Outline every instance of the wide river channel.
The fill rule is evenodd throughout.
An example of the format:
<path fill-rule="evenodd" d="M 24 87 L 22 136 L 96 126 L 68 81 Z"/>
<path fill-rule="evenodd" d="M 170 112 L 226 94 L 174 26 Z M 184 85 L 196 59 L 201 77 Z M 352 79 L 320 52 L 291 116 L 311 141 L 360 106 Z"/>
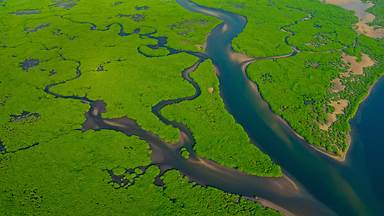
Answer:
<path fill-rule="evenodd" d="M 380 80 L 376 85 L 368 98 L 360 107 L 356 117 L 351 121 L 352 131 L 352 146 L 345 161 L 339 162 L 315 150 L 307 143 L 295 134 L 289 126 L 271 111 L 268 105 L 260 95 L 255 84 L 250 81 L 244 72 L 244 65 L 230 57 L 233 53 L 231 45 L 232 40 L 243 31 L 247 23 L 246 18 L 223 10 L 210 8 L 199 5 L 187 0 L 176 0 L 179 4 L 188 10 L 210 16 L 216 17 L 223 21 L 209 34 L 206 44 L 206 52 L 218 70 L 221 95 L 228 110 L 247 132 L 252 141 L 282 167 L 287 178 L 292 179 L 301 193 L 290 196 L 288 191 L 290 186 L 280 183 L 268 184 L 268 180 L 251 180 L 246 186 L 247 180 L 245 175 L 243 181 L 232 180 L 213 180 L 209 185 L 214 186 L 226 191 L 247 196 L 257 196 L 287 211 L 298 215 L 384 215 L 384 176 L 382 167 L 384 160 L 384 124 L 384 101 L 382 97 L 384 93 L 384 79 Z M 264 185 L 254 186 L 256 183 Z M 252 64 L 258 64 L 257 60 Z"/>

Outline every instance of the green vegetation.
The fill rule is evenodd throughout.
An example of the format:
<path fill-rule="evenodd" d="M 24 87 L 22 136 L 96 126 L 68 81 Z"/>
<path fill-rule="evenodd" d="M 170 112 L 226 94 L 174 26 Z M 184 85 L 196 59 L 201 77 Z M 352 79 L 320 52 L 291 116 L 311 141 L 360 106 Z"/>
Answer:
<path fill-rule="evenodd" d="M 169 52 L 166 48 L 152 49 L 146 46 L 141 46 L 138 48 L 139 52 L 140 52 L 145 55 L 149 57 L 158 57 L 165 56 L 169 54 Z"/>
<path fill-rule="evenodd" d="M 201 96 L 194 100 L 170 106 L 164 109 L 164 114 L 167 118 L 176 120 L 176 121 L 185 123 L 192 130 L 197 143 L 195 149 L 198 155 L 207 158 L 217 161 L 226 166 L 240 169 L 245 172 L 262 176 L 271 176 L 282 175 L 279 167 L 271 162 L 270 158 L 253 146 L 244 130 L 235 121 L 231 115 L 227 113 L 219 92 L 219 83 L 211 63 L 206 62 L 201 65 L 197 71 L 193 72 L 192 76 L 201 88 L 202 92 Z M 212 93 L 209 92 L 209 87 L 214 89 Z"/>
<path fill-rule="evenodd" d="M 154 178 L 159 172 L 157 168 L 151 167 L 146 173 L 137 180 L 135 185 L 127 188 L 116 189 L 110 183 L 110 178 L 105 170 L 114 168 L 139 166 L 144 163 L 148 163 L 148 157 L 142 157 L 148 154 L 147 144 L 135 138 L 129 138 L 119 133 L 113 132 L 90 132 L 84 133 L 73 131 L 68 134 L 49 142 L 45 142 L 35 148 L 15 154 L 2 156 L 2 162 L 0 183 L 0 203 L 3 209 L 1 215 L 56 215 L 60 214 L 77 215 L 171 215 L 278 215 L 274 211 L 266 209 L 255 203 L 234 195 L 227 194 L 214 188 L 205 188 L 191 183 L 176 171 L 169 172 L 163 178 L 167 187 L 163 189 L 152 184 Z"/>
<path fill-rule="evenodd" d="M 151 112 L 151 106 L 162 99 L 173 97 L 181 97 L 191 92 L 192 88 L 180 78 L 179 72 L 193 62 L 197 58 L 186 55 L 172 56 L 166 59 L 151 59 L 138 54 L 136 50 L 144 44 L 157 44 L 156 40 L 145 36 L 141 38 L 136 34 L 122 38 L 118 34 L 120 30 L 118 25 L 112 25 L 110 31 L 100 31 L 110 24 L 119 22 L 123 25 L 125 33 L 138 28 L 142 34 L 156 31 L 158 36 L 167 35 L 170 46 L 198 51 L 197 43 L 203 43 L 205 36 L 217 21 L 208 18 L 201 26 L 196 22 L 195 31 L 188 34 L 181 35 L 178 29 L 174 30 L 169 27 L 172 23 L 178 23 L 182 20 L 202 20 L 201 17 L 187 13 L 182 19 L 180 15 L 185 13 L 184 9 L 172 2 L 166 0 L 164 4 L 158 4 L 154 1 L 147 1 L 148 9 L 137 11 L 134 2 L 127 2 L 116 5 L 106 1 L 92 3 L 86 2 L 79 2 L 70 10 L 48 6 L 50 2 L 9 1 L 1 14 L 2 26 L 1 51 L 3 80 L 1 93 L 3 98 L 10 100 L 3 109 L 3 122 L 10 114 L 21 113 L 30 102 L 35 90 L 43 97 L 48 97 L 42 90 L 46 85 L 75 77 L 76 68 L 80 62 L 80 69 L 83 75 L 70 86 L 60 85 L 52 89 L 64 95 L 87 95 L 93 99 L 103 99 L 107 102 L 110 116 L 128 115 L 137 119 L 141 125 L 154 131 L 169 140 L 174 140 L 179 135 L 175 129 L 164 126 Z M 137 22 L 116 16 L 124 12 L 129 13 L 145 12 L 145 22 Z M 27 8 L 38 8 L 41 13 L 30 15 L 15 15 L 10 13 L 21 10 Z M 35 66 L 23 71 L 19 64 L 29 59 L 37 59 L 39 63 Z M 35 32 L 25 33 L 24 29 L 33 28 L 43 22 L 50 25 Z M 164 24 L 159 24 L 157 17 L 165 17 L 161 13 L 167 14 L 172 11 L 173 16 L 163 20 Z M 90 30 L 89 19 L 101 30 Z M 168 88 L 168 82 L 177 83 L 172 88 Z M 99 11 L 108 11 L 108 15 L 91 11 Z M 16 82 L 20 82 L 17 88 L 12 87 Z M 29 91 L 28 86 L 32 88 L 39 88 Z M 155 30 L 148 26 L 156 26 Z M 123 81 L 115 84 L 116 80 Z"/>
<path fill-rule="evenodd" d="M 195 63 L 198 59 L 182 50 L 201 52 L 206 35 L 219 23 L 216 19 L 185 11 L 174 0 L 116 1 L 41 0 L 37 1 L 17 0 L 0 1 L 0 119 L 0 204 L 3 215 L 127 215 L 279 215 L 279 213 L 244 198 L 209 187 L 203 187 L 191 182 L 176 170 L 167 172 L 162 178 L 166 187 L 156 186 L 153 181 L 160 171 L 156 166 L 150 166 L 146 172 L 137 173 L 138 168 L 151 163 L 149 145 L 136 137 L 129 137 L 114 131 L 81 131 L 84 114 L 90 107 L 81 99 L 104 100 L 108 109 L 104 116 L 109 118 L 125 116 L 136 119 L 139 125 L 171 143 L 179 139 L 179 131 L 162 123 L 152 112 L 152 106 L 163 100 L 193 95 L 195 90 L 181 75 L 181 71 Z M 257 62 L 249 67 L 248 76 L 258 84 L 262 94 L 275 112 L 287 120 L 295 130 L 312 143 L 339 155 L 347 149 L 348 120 L 355 114 L 358 105 L 367 94 L 368 89 L 382 74 L 384 41 L 357 35 L 351 27 L 357 20 L 351 12 L 315 1 L 305 0 L 259 1 L 199 0 L 200 4 L 223 8 L 247 16 L 248 24 L 244 32 L 232 44 L 236 50 L 255 57 L 283 55 L 291 52 L 292 44 L 302 50 L 298 55 L 290 58 Z M 226 111 L 219 93 L 219 84 L 210 61 L 205 61 L 192 75 L 202 89 L 201 95 L 196 99 L 166 107 L 162 112 L 167 118 L 183 123 L 190 128 L 196 141 L 194 148 L 199 156 L 250 174 L 262 176 L 282 176 L 281 168 L 251 143 L 246 133 Z M 352 75 L 342 81 L 345 91 L 333 93 L 331 82 L 349 67 L 340 59 L 343 53 L 360 57 L 363 52 L 375 60 L 376 65 L 365 70 L 365 76 Z M 340 99 L 349 99 L 349 105 L 328 131 L 321 130 L 319 125 L 327 120 L 327 115 L 337 110 L 328 103 Z M 135 166 L 136 178 L 133 185 L 121 187 L 112 181 L 108 169 L 117 174 Z M 187 159 L 189 153 L 185 150 L 180 153 Z M 381 2 L 371 10 L 381 10 Z M 382 23 L 382 16 L 378 15 L 377 23 Z M 48 94 L 48 90 L 60 97 Z M 181 51 L 177 55 L 171 51 Z"/>
<path fill-rule="evenodd" d="M 162 123 L 151 112 L 151 107 L 161 100 L 186 96 L 194 93 L 193 87 L 181 78 L 181 71 L 195 63 L 198 58 L 184 53 L 168 56 L 167 46 L 177 50 L 201 51 L 206 35 L 219 22 L 215 19 L 187 12 L 172 0 L 123 1 L 47 1 L 8 0 L 0 2 L 0 90 L 0 203 L 3 215 L 129 215 L 278 215 L 275 211 L 263 208 L 257 203 L 215 189 L 197 186 L 175 171 L 166 173 L 164 177 L 165 188 L 155 186 L 152 181 L 159 171 L 154 165 L 130 187 L 115 189 L 107 170 L 119 171 L 126 168 L 142 166 L 151 162 L 148 144 L 137 138 L 110 131 L 80 132 L 88 106 L 79 99 L 85 96 L 93 100 L 101 99 L 106 102 L 108 111 L 104 117 L 118 117 L 126 115 L 137 120 L 140 125 L 170 142 L 180 138 L 177 130 Z M 200 99 L 168 107 L 166 114 L 189 125 L 196 135 L 196 151 L 208 159 L 255 174 L 269 176 L 282 175 L 279 167 L 250 143 L 245 133 L 225 111 L 217 90 L 218 84 L 213 74 L 204 74 L 212 71 L 206 62 L 196 76 L 203 89 L 212 84 L 216 90 L 211 96 L 204 92 Z M 63 96 L 74 96 L 78 99 L 58 98 L 45 92 L 47 86 L 55 83 L 49 90 Z M 160 40 L 166 43 L 154 50 L 148 45 L 157 45 Z M 205 127 L 215 127 L 216 132 L 204 132 Z M 203 109 L 195 111 L 200 102 Z M 175 117 L 175 112 L 186 113 Z M 197 114 L 207 117 L 198 124 L 202 117 Z M 226 134 L 224 130 L 234 130 Z M 141 54 L 160 57 L 147 57 Z"/>
<path fill-rule="evenodd" d="M 368 1 L 371 2 L 375 4 L 372 8 L 368 9 L 368 11 L 376 16 L 376 17 L 372 24 L 374 25 L 383 26 L 384 26 L 384 1 L 380 0 L 372 0 Z M 365 1 L 367 0 L 363 0 Z"/>
<path fill-rule="evenodd" d="M 282 55 L 291 52 L 290 45 L 298 47 L 301 51 L 298 55 L 289 58 L 254 62 L 247 70 L 249 77 L 256 82 L 264 98 L 270 105 L 273 111 L 284 118 L 292 127 L 296 131 L 311 143 L 336 154 L 343 154 L 348 148 L 348 135 L 350 130 L 349 121 L 353 116 L 360 102 L 367 94 L 369 88 L 383 73 L 383 40 L 375 40 L 356 33 L 352 27 L 357 20 L 353 13 L 338 7 L 324 4 L 319 1 L 297 0 L 270 1 L 264 0 L 255 2 L 243 1 L 222 1 L 216 0 L 204 1 L 200 0 L 196 2 L 209 6 L 222 8 L 246 16 L 248 23 L 243 33 L 236 38 L 233 45 L 235 50 L 253 57 Z M 332 81 L 349 68 L 341 59 L 343 53 L 359 57 L 363 52 L 376 62 L 375 66 L 364 70 L 365 76 L 352 75 L 348 78 L 342 79 L 342 83 L 346 86 L 345 90 L 337 93 L 332 92 Z M 350 102 L 343 114 L 337 116 L 337 121 L 326 131 L 320 129 L 319 125 L 327 121 L 327 115 L 333 110 L 328 108 L 330 102 L 339 100 L 346 99 Z M 288 33 L 293 31 L 295 35 Z M 286 44 L 284 40 L 288 36 Z"/>

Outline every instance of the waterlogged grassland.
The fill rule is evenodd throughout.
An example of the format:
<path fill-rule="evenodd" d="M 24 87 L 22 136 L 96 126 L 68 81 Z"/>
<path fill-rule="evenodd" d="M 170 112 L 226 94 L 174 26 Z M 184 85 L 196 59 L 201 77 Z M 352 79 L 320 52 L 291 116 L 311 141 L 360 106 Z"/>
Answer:
<path fill-rule="evenodd" d="M 242 171 L 253 174 L 263 176 L 274 176 L 281 175 L 281 171 L 279 167 L 271 162 L 270 158 L 253 146 L 244 130 L 235 121 L 231 115 L 227 113 L 223 102 L 220 96 L 219 87 L 219 83 L 213 67 L 209 62 L 205 62 L 191 75 L 201 88 L 202 92 L 201 96 L 194 100 L 167 107 L 163 112 L 166 117 L 180 122 L 184 122 L 193 132 L 196 142 L 195 149 L 198 155 L 217 161 L 228 167 L 238 168 Z M 213 88 L 213 91 L 208 89 Z"/>
<path fill-rule="evenodd" d="M 250 78 L 256 82 L 262 95 L 270 105 L 273 111 L 284 118 L 292 127 L 296 131 L 311 143 L 338 155 L 343 155 L 348 148 L 350 126 L 349 121 L 353 116 L 359 104 L 368 93 L 369 87 L 384 73 L 383 68 L 383 40 L 375 40 L 362 35 L 358 35 L 352 27 L 358 20 L 353 13 L 332 5 L 326 5 L 318 1 L 259 1 L 255 3 L 247 1 L 196 1 L 202 4 L 214 7 L 219 7 L 247 16 L 248 23 L 243 33 L 238 36 L 233 45 L 235 50 L 242 52 L 252 57 L 273 56 L 283 55 L 291 52 L 291 46 L 297 47 L 300 51 L 296 56 L 274 60 L 258 61 L 249 66 L 247 72 Z M 356 56 L 359 60 L 364 52 L 375 62 L 375 66 L 364 69 L 364 75 L 352 75 L 348 77 L 341 76 L 351 67 L 342 60 L 343 55 Z M 342 110 L 342 114 L 337 115 L 337 119 L 328 130 L 322 130 L 320 126 L 326 122 L 328 117 L 336 109 L 329 104 L 341 100 L 348 100 L 348 106 Z M 332 91 L 334 87 L 333 81 L 339 77 L 345 89 L 336 93 Z"/>
<path fill-rule="evenodd" d="M 69 10 L 61 7 L 55 6 L 53 1 L 46 0 L 36 1 L 21 0 L 19 1 L 6 1 L 1 12 L 1 16 L 4 17 L 2 28 L 8 30 L 2 35 L 8 40 L 6 45 L 14 44 L 18 44 L 26 39 L 24 34 L 12 34 L 12 30 L 27 28 L 32 26 L 37 27 L 33 24 L 38 24 L 49 23 L 52 30 L 52 25 L 67 26 L 73 26 L 66 29 L 63 33 L 69 36 L 73 33 L 85 34 L 89 33 L 76 26 L 74 28 L 74 23 L 85 25 L 84 28 L 91 28 L 94 23 L 97 27 L 97 29 L 102 30 L 112 23 L 121 23 L 124 27 L 124 31 L 128 33 L 133 32 L 136 28 L 149 27 L 151 32 L 154 29 L 158 30 L 155 36 L 162 36 L 166 35 L 169 38 L 168 45 L 176 49 L 195 50 L 200 50 L 209 29 L 218 22 L 212 18 L 200 16 L 190 13 L 185 13 L 184 9 L 172 1 L 168 0 L 154 1 L 156 0 L 136 1 L 107 1 L 99 0 L 95 1 L 91 4 L 87 1 L 73 1 L 77 4 Z M 13 14 L 22 11 L 29 11 L 34 9 L 39 13 L 20 15 Z M 51 42 L 56 43 L 58 39 L 55 39 Z M 10 18 L 11 15 L 13 19 L 6 19 L 6 17 Z M 49 45 L 48 40 L 45 44 Z"/>
<path fill-rule="evenodd" d="M 0 180 L 2 215 L 55 215 L 59 214 L 78 215 L 171 215 L 274 215 L 278 214 L 255 203 L 235 195 L 227 194 L 213 188 L 206 188 L 190 183 L 187 178 L 183 177 L 176 171 L 169 172 L 163 178 L 167 188 L 158 187 L 153 184 L 153 180 L 160 170 L 152 166 L 133 186 L 127 188 L 115 189 L 115 185 L 111 184 L 106 169 L 114 169 L 138 166 L 149 162 L 147 144 L 140 140 L 133 138 L 129 138 L 119 133 L 111 132 L 90 132 L 84 133 L 73 131 L 58 139 L 43 143 L 35 148 L 12 155 L 2 156 L 1 176 Z"/>
<path fill-rule="evenodd" d="M 185 68 L 193 64 L 198 58 L 185 54 L 181 54 L 160 58 L 148 58 L 135 54 L 135 49 L 125 55 L 131 60 L 121 61 L 115 61 L 108 64 L 104 64 L 104 70 L 100 72 L 96 70 L 86 72 L 78 79 L 66 85 L 57 86 L 51 90 L 64 95 L 86 95 L 90 98 L 97 99 L 103 99 L 107 104 L 108 111 L 105 117 L 113 117 L 126 115 L 137 120 L 145 129 L 150 129 L 165 139 L 171 141 L 176 141 L 179 137 L 179 132 L 170 126 L 163 125 L 151 112 L 152 106 L 163 99 L 182 97 L 186 95 L 193 94 L 194 89 L 185 81 L 181 77 L 181 71 Z M 168 83 L 174 83 L 171 88 Z M 130 40 L 131 43 L 135 40 Z"/>
<path fill-rule="evenodd" d="M 190 182 L 176 171 L 168 172 L 162 177 L 166 187 L 162 188 L 153 184 L 154 177 L 160 173 L 154 165 L 136 179 L 134 185 L 122 188 L 112 182 L 107 170 L 112 170 L 116 173 L 127 168 L 139 167 L 150 163 L 150 150 L 148 144 L 137 138 L 110 131 L 84 132 L 80 130 L 84 121 L 84 114 L 90 107 L 80 99 L 87 97 L 92 100 L 103 99 L 107 105 L 106 117 L 128 116 L 137 120 L 140 125 L 169 141 L 175 141 L 180 137 L 177 130 L 160 122 L 151 112 L 152 106 L 161 100 L 192 95 L 195 91 L 181 76 L 181 71 L 198 61 L 197 57 L 184 53 L 168 56 L 171 50 L 201 51 L 206 35 L 219 21 L 187 12 L 173 1 L 69 1 L 33 1 L 9 0 L 0 2 L 0 167 L 0 204 L 3 215 L 55 215 L 59 214 L 74 215 L 196 215 L 277 215 L 277 212 L 262 207 L 257 203 L 211 188 L 205 188 Z M 219 96 L 217 82 L 206 62 L 196 78 L 203 86 L 203 94 L 198 102 L 189 102 L 184 107 L 181 103 L 165 112 L 173 117 L 177 112 L 191 112 L 201 103 L 204 108 L 200 113 L 206 115 L 201 125 L 197 124 L 202 117 L 193 113 L 177 118 L 196 130 L 196 150 L 206 158 L 214 160 L 222 164 L 259 175 L 280 175 L 280 168 L 250 143 L 245 133 L 225 111 Z M 218 133 L 202 133 L 206 126 L 216 128 Z M 217 90 L 209 96 L 204 89 L 211 85 Z M 234 130 L 224 136 L 224 130 Z M 54 92 L 57 97 L 46 92 Z M 218 141 L 218 136 L 226 138 Z"/>
<path fill-rule="evenodd" d="M 152 36 L 168 36 L 168 45 L 176 49 L 186 49 L 194 51 L 198 51 L 208 32 L 217 22 L 211 19 L 193 15 L 188 13 L 181 18 L 185 10 L 173 2 L 165 1 L 163 5 L 153 1 L 145 1 L 146 10 L 137 10 L 141 3 L 127 2 L 116 4 L 106 1 L 96 2 L 90 5 L 89 2 L 79 2 L 70 10 L 49 6 L 49 2 L 42 1 L 36 2 L 8 1 L 2 14 L 4 24 L 1 44 L 3 48 L 2 57 L 5 64 L 1 68 L 13 76 L 19 76 L 41 89 L 47 84 L 69 79 L 75 76 L 76 68 L 80 62 L 80 69 L 85 78 L 75 83 L 82 84 L 81 89 L 66 91 L 64 86 L 59 86 L 52 90 L 57 91 L 63 90 L 62 94 L 83 96 L 90 91 L 92 82 L 95 84 L 106 83 L 92 92 L 94 99 L 98 99 L 107 94 L 110 99 L 104 97 L 110 108 L 109 114 L 114 116 L 128 114 L 132 117 L 138 119 L 145 128 L 151 128 L 157 133 L 170 140 L 176 139 L 178 135 L 176 130 L 165 126 L 150 113 L 150 106 L 163 98 L 183 96 L 189 92 L 190 86 L 184 83 L 177 72 L 192 63 L 196 58 L 184 55 L 173 56 L 166 60 L 150 59 L 136 53 L 144 45 L 157 45 L 157 40 L 135 34 L 128 38 L 118 36 L 121 30 L 117 23 L 121 23 L 124 28 L 124 33 L 130 33 L 139 28 L 141 34 L 150 33 L 156 31 Z M 29 59 L 38 60 L 39 64 L 29 69 L 24 74 L 19 64 L 24 61 Z M 39 10 L 39 14 L 23 15 L 15 15 L 11 13 L 31 8 Z M 133 76 L 120 86 L 111 84 L 116 79 L 121 80 L 122 76 Z M 125 98 L 119 98 L 120 94 L 111 94 L 113 87 L 124 90 Z M 129 15 L 141 13 L 145 19 L 140 21 L 129 19 Z M 49 24 L 44 27 L 33 32 L 27 32 L 26 29 L 33 29 L 42 24 Z M 178 81 L 179 85 L 175 85 L 172 89 L 168 87 L 168 81 Z M 152 52 L 162 55 L 166 54 L 161 48 Z M 145 102 L 141 101 L 146 95 L 153 98 Z M 158 16 L 165 17 L 162 24 L 158 22 Z M 105 76 L 109 76 L 111 81 L 103 81 Z M 195 30 L 185 33 L 187 27 Z M 128 16 L 118 16 L 124 12 Z M 104 11 L 100 14 L 91 11 Z M 135 91 L 138 87 L 143 90 Z M 51 77 L 50 72 L 55 72 Z M 168 62 L 174 62 L 171 66 Z M 139 71 L 151 71 L 146 73 Z M 158 78 L 163 79 L 154 82 Z M 153 94 L 154 90 L 159 94 Z M 187 22 L 188 26 L 182 24 Z M 146 80 L 146 83 L 139 82 Z M 87 80 L 89 76 L 92 80 Z"/>

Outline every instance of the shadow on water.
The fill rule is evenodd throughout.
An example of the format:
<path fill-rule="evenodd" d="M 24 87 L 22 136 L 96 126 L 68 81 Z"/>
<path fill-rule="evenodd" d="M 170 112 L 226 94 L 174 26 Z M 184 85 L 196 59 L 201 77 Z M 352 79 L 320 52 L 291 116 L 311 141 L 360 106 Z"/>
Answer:
<path fill-rule="evenodd" d="M 372 185 L 361 157 L 362 152 L 355 150 L 362 145 L 357 145 L 351 152 L 346 163 L 339 162 L 313 149 L 292 131 L 293 130 L 277 116 L 273 114 L 258 92 L 257 88 L 247 77 L 243 71 L 241 62 L 236 62 L 231 59 L 232 53 L 231 42 L 244 28 L 247 22 L 244 17 L 221 10 L 204 7 L 187 0 L 178 0 L 177 2 L 188 10 L 219 18 L 224 22 L 217 26 L 208 37 L 206 51 L 219 71 L 220 88 L 222 96 L 229 111 L 247 132 L 253 141 L 266 153 L 282 166 L 286 173 L 291 176 L 315 197 L 339 215 L 383 215 L 384 211 L 372 189 Z M 312 212 L 297 212 L 292 204 L 285 205 L 278 203 L 288 209 L 302 215 L 312 215 L 320 209 L 312 209 Z M 268 196 L 269 200 L 276 202 L 276 197 Z M 251 185 L 248 189 L 249 193 L 253 190 Z M 354 130 L 358 130 L 358 125 Z"/>

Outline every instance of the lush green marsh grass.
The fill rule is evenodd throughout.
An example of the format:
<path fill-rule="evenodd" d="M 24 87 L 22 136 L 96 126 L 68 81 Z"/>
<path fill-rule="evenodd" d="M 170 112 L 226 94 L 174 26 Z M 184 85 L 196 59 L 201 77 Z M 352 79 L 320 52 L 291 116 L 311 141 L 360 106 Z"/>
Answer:
<path fill-rule="evenodd" d="M 289 44 L 297 47 L 302 51 L 297 55 L 291 58 L 254 62 L 247 70 L 249 77 L 256 82 L 262 95 L 270 105 L 272 110 L 285 119 L 292 127 L 296 131 L 311 143 L 337 154 L 341 154 L 347 150 L 348 144 L 348 135 L 350 130 L 349 121 L 353 116 L 360 102 L 367 94 L 369 88 L 383 73 L 383 40 L 374 40 L 357 34 L 352 27 L 358 21 L 354 14 L 336 6 L 323 4 L 319 1 L 297 0 L 270 1 L 264 0 L 255 2 L 243 1 L 226 1 L 212 0 L 210 1 L 196 1 L 202 4 L 226 9 L 245 16 L 248 21 L 246 28 L 234 41 L 233 47 L 236 51 L 241 52 L 253 57 L 282 55 L 290 52 Z M 367 54 L 377 63 L 374 67 L 365 69 L 365 76 L 353 76 L 347 79 L 343 79 L 343 83 L 346 87 L 345 91 L 335 94 L 330 91 L 334 79 L 347 70 L 341 59 L 342 53 L 360 57 L 362 52 Z M 329 131 L 322 131 L 318 125 L 326 120 L 330 102 L 339 99 L 348 99 L 350 103 L 344 112 L 332 126 Z M 280 31 L 282 28 L 295 34 L 290 36 L 289 32 Z M 287 36 L 288 45 L 284 41 Z"/>
<path fill-rule="evenodd" d="M 251 143 L 247 135 L 241 127 L 226 110 L 223 102 L 220 96 L 218 80 L 211 62 L 206 62 L 201 65 L 197 71 L 193 72 L 192 76 L 201 88 L 202 92 L 201 96 L 194 100 L 167 107 L 164 109 L 163 113 L 167 118 L 176 120 L 176 121 L 185 123 L 192 131 L 196 140 L 196 144 L 195 149 L 198 155 L 217 161 L 226 166 L 236 168 L 242 171 L 253 174 L 263 176 L 272 176 L 281 175 L 281 171 L 279 167 L 271 162 L 270 158 L 264 154 Z M 211 94 L 208 90 L 210 88 L 215 89 Z"/>
<path fill-rule="evenodd" d="M 153 105 L 164 99 L 181 97 L 193 94 L 194 88 L 181 78 L 181 71 L 194 62 L 197 58 L 184 54 L 176 55 L 160 58 L 148 58 L 135 54 L 136 50 L 132 48 L 132 52 L 124 54 L 130 60 L 122 61 L 115 61 L 104 65 L 104 71 L 99 72 L 95 69 L 85 72 L 80 78 L 65 85 L 61 85 L 51 89 L 65 95 L 86 95 L 93 99 L 103 99 L 107 104 L 108 111 L 106 117 L 128 116 L 137 120 L 140 125 L 145 129 L 149 129 L 169 141 L 174 141 L 178 139 L 179 135 L 178 131 L 170 126 L 163 125 L 151 111 Z M 170 87 L 169 83 L 174 83 Z"/>
<path fill-rule="evenodd" d="M 124 2 L 115 7 L 110 1 L 100 1 L 89 4 L 89 2 L 80 2 L 70 10 L 49 6 L 49 2 L 41 1 L 33 3 L 29 1 L 9 1 L 1 14 L 4 23 L 1 43 L 4 48 L 1 53 L 3 65 L 3 75 L 12 78 L 19 77 L 37 88 L 43 89 L 45 85 L 74 77 L 77 61 L 81 61 L 82 79 L 74 82 L 70 89 L 66 92 L 64 86 L 55 86 L 54 91 L 63 91 L 62 94 L 83 95 L 87 94 L 90 90 L 92 82 L 100 87 L 89 96 L 99 99 L 106 94 L 112 99 L 105 98 L 110 110 L 109 114 L 113 116 L 131 114 L 127 109 L 137 113 L 130 117 L 138 119 L 145 128 L 149 128 L 170 140 L 176 139 L 178 135 L 176 130 L 166 127 L 150 113 L 150 106 L 162 99 L 173 97 L 180 97 L 191 92 L 191 88 L 180 76 L 180 71 L 194 62 L 196 58 L 185 55 L 172 56 L 167 59 L 150 59 L 137 54 L 137 49 L 143 45 L 157 43 L 155 39 L 141 38 L 137 35 L 121 37 L 117 34 L 120 30 L 118 25 L 113 25 L 109 31 L 90 31 L 91 22 L 95 24 L 99 30 L 104 30 L 107 25 L 118 22 L 123 24 L 125 32 L 131 32 L 135 29 L 140 28 L 142 33 L 157 31 L 156 35 L 168 37 L 169 46 L 197 51 L 210 29 L 218 22 L 209 18 L 205 18 L 189 13 L 185 13 L 184 9 L 172 1 L 166 1 L 162 4 L 152 1 L 146 1 L 149 10 L 136 10 L 135 6 L 142 4 L 133 2 Z M 27 72 L 22 71 L 18 64 L 27 59 L 38 59 L 41 63 Z M 136 22 L 129 19 L 120 18 L 116 15 L 124 12 L 128 14 L 143 13 L 147 19 L 141 22 Z M 16 11 L 29 8 L 38 9 L 42 13 L 30 15 L 15 15 L 10 13 Z M 50 23 L 47 27 L 34 32 L 24 32 L 25 29 L 33 28 L 41 23 Z M 188 25 L 192 25 L 195 31 L 184 34 L 179 33 L 186 27 L 182 23 L 189 20 Z M 180 84 L 169 88 L 168 83 L 173 81 Z M 112 95 L 113 89 L 106 90 L 110 86 L 120 90 Z M 3 86 L 12 90 L 12 83 L 3 81 L 10 86 Z M 96 71 L 100 65 L 104 67 L 105 71 Z M 140 101 L 147 96 L 153 97 L 144 102 Z M 57 73 L 53 76 L 48 75 L 53 69 Z M 131 79 L 121 79 L 125 76 L 131 76 Z M 174 24 L 178 28 L 170 28 Z M 135 89 L 142 88 L 141 92 Z M 163 79 L 155 82 L 157 78 Z M 121 94 L 126 95 L 120 99 Z M 109 80 L 104 81 L 106 76 Z M 163 17 L 162 21 L 157 19 Z"/>
<path fill-rule="evenodd" d="M 189 182 L 176 171 L 169 172 L 163 177 L 167 188 L 161 188 L 154 185 L 153 180 L 160 170 L 152 166 L 133 186 L 116 190 L 106 169 L 117 171 L 129 167 L 135 167 L 150 164 L 150 151 L 148 144 L 139 139 L 111 131 L 85 132 L 80 131 L 88 105 L 78 100 L 56 98 L 44 92 L 46 86 L 53 83 L 62 83 L 49 89 L 61 95 L 86 96 L 92 100 L 101 99 L 108 103 L 106 117 L 118 117 L 126 115 L 137 120 L 140 125 L 171 142 L 179 138 L 178 130 L 161 123 L 151 112 L 151 107 L 161 100 L 192 95 L 195 91 L 181 76 L 181 71 L 195 63 L 197 58 L 183 53 L 166 57 L 164 48 L 153 50 L 145 48 L 144 52 L 160 58 L 148 58 L 138 53 L 138 48 L 156 44 L 157 40 L 144 35 L 149 33 L 153 36 L 166 36 L 169 47 L 182 50 L 201 51 L 206 35 L 219 22 L 215 19 L 187 12 L 174 1 L 167 0 L 127 1 L 115 2 L 99 0 L 95 1 L 74 1 L 75 5 L 70 9 L 52 6 L 61 1 L 44 1 L 10 0 L 1 2 L 0 19 L 0 137 L 6 149 L 0 156 L 0 203 L 3 215 L 55 215 L 59 214 L 74 215 L 194 215 L 277 215 L 274 211 L 262 208 L 259 204 L 230 195 L 216 189 L 197 186 Z M 191 128 L 196 131 L 198 142 L 195 149 L 208 159 L 213 159 L 220 163 L 259 175 L 280 175 L 280 169 L 270 159 L 250 143 L 245 133 L 225 111 L 217 91 L 212 95 L 207 95 L 205 91 L 198 102 L 207 105 L 210 96 L 214 97 L 215 103 L 204 108 L 201 114 L 208 113 L 209 124 L 196 125 L 198 116 L 192 115 Z M 204 74 L 211 69 L 206 63 L 197 77 L 205 89 L 208 84 L 218 89 L 217 82 L 213 74 Z M 225 129 L 234 129 L 224 140 L 219 140 L 210 133 L 201 133 L 205 126 L 216 126 L 221 137 Z M 170 108 L 169 115 L 175 112 L 187 112 L 199 105 L 195 102 Z M 12 122 L 12 115 L 19 115 L 24 112 L 36 113 L 35 117 L 25 116 Z M 20 66 L 32 59 L 36 63 L 25 71 Z M 134 33 L 139 27 L 141 36 L 137 34 L 121 37 L 118 33 Z M 138 11 L 137 6 L 149 6 Z M 247 157 L 240 156 L 243 150 Z M 77 77 L 78 68 L 82 76 Z M 232 157 L 226 158 L 227 152 Z M 124 32 L 118 24 L 122 24 Z"/>
<path fill-rule="evenodd" d="M 59 214 L 78 215 L 165 215 L 190 215 L 194 214 L 205 215 L 278 215 L 274 211 L 262 208 L 259 204 L 242 199 L 237 203 L 238 196 L 228 194 L 213 188 L 205 188 L 192 184 L 185 178 L 175 171 L 169 172 L 163 177 L 167 187 L 164 189 L 156 186 L 152 183 L 154 178 L 159 172 L 157 168 L 151 167 L 144 176 L 137 180 L 135 185 L 128 188 L 115 189 L 109 182 L 110 178 L 105 169 L 132 167 L 149 163 L 148 157 L 142 157 L 149 154 L 147 144 L 135 138 L 129 138 L 119 133 L 113 132 L 88 132 L 84 134 L 74 131 L 57 139 L 47 142 L 35 148 L 12 155 L 8 155 L 2 158 L 8 165 L 1 167 L 0 187 L 1 191 L 0 202 L 3 208 L 2 215 L 55 215 Z"/>

